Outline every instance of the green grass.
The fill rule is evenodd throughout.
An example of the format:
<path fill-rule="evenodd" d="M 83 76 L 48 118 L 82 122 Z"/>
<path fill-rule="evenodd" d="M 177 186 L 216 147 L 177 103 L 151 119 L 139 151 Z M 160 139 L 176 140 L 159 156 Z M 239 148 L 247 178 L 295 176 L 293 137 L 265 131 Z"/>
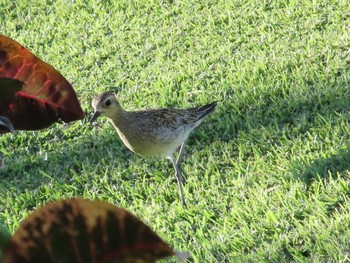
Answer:
<path fill-rule="evenodd" d="M 187 176 L 185 194 L 190 207 L 186 210 L 182 208 L 171 165 L 168 160 L 143 158 L 134 155 L 124 147 L 109 123 L 101 121 L 91 129 L 86 120 L 67 125 L 58 124 L 39 132 L 19 132 L 14 136 L 6 134 L 0 137 L 0 148 L 7 165 L 0 172 L 0 219 L 12 232 L 34 208 L 52 200 L 76 196 L 107 201 L 128 209 L 146 222 L 175 249 L 191 252 L 191 262 L 346 262 L 350 256 L 350 84 L 350 6 L 348 1 L 116 1 L 18 1 L 2 0 L 0 4 L 0 32 L 26 46 L 35 54 L 58 69 L 74 86 L 88 119 L 91 115 L 91 95 L 114 88 L 120 90 L 120 100 L 127 109 L 166 107 L 190 107 L 221 99 L 216 111 L 191 135 L 183 168 Z"/>

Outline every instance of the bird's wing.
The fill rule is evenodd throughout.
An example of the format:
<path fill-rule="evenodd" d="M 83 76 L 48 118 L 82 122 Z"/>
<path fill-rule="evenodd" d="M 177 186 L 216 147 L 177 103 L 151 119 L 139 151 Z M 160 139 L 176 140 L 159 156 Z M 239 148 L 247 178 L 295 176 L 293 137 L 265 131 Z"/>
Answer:
<path fill-rule="evenodd" d="M 177 127 L 191 125 L 198 121 L 198 117 L 199 117 L 197 113 L 191 110 L 177 109 L 165 108 L 167 109 L 159 109 L 135 112 L 138 116 L 139 123 L 138 126 L 158 127 L 161 129 L 173 129 Z"/>

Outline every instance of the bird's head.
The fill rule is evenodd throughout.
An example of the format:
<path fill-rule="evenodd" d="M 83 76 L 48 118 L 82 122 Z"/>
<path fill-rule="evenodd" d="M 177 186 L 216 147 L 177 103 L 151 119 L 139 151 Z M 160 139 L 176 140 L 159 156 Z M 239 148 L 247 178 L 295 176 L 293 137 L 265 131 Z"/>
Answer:
<path fill-rule="evenodd" d="M 112 92 L 106 92 L 94 97 L 92 101 L 92 106 L 94 109 L 94 114 L 89 123 L 93 123 L 99 116 L 105 116 L 109 118 L 113 118 L 122 109 L 117 99 L 117 94 L 116 94 Z"/>

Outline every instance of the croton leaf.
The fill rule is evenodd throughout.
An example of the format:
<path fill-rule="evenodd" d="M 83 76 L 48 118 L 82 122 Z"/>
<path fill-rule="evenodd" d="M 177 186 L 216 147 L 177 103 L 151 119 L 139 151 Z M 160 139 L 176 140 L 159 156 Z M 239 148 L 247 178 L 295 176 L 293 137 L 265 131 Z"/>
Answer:
<path fill-rule="evenodd" d="M 83 118 L 84 114 L 74 91 L 70 83 L 56 70 L 50 65 L 44 62 L 34 55 L 27 49 L 15 41 L 0 34 L 0 115 L 4 116 L 10 119 L 13 125 L 16 130 L 36 130 L 45 128 L 59 120 L 66 122 L 74 121 Z M 1 127 L 0 127 L 0 134 L 9 130 Z"/>
<path fill-rule="evenodd" d="M 19 228 L 12 237 L 5 251 L 3 263 L 38 263 L 42 262 L 79 263 L 102 263 L 116 262 L 125 263 L 136 262 L 140 263 L 153 262 L 159 259 L 177 254 L 158 236 L 146 225 L 140 220 L 125 210 L 104 202 L 74 198 L 50 203 L 36 210 L 25 220 L 21 224 Z M 180 257 L 186 255 L 182 253 Z"/>

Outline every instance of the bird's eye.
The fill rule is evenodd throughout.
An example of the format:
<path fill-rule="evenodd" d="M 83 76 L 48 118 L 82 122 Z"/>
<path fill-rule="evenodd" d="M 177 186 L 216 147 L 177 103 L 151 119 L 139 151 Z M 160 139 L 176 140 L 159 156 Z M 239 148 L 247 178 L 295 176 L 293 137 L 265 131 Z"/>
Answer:
<path fill-rule="evenodd" d="M 110 106 L 111 104 L 111 100 L 106 100 L 105 102 L 105 106 Z"/>

